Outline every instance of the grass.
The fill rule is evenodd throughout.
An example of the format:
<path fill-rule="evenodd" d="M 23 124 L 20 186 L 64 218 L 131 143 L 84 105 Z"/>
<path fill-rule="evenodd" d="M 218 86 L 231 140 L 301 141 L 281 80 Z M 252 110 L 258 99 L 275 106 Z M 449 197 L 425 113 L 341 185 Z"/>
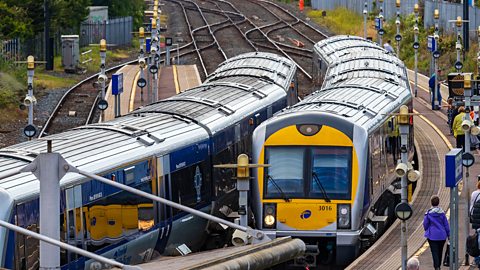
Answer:
<path fill-rule="evenodd" d="M 15 64 L 4 60 L 0 57 L 0 126 L 6 121 L 25 117 L 25 112 L 18 109 L 18 105 L 24 98 L 26 94 L 27 73 L 26 66 L 22 64 Z M 61 56 L 54 56 L 54 71 L 44 71 L 44 65 L 37 66 L 35 70 L 34 85 L 35 90 L 50 90 L 70 87 L 82 79 L 85 75 L 71 74 L 64 74 L 64 69 L 62 66 L 62 60 Z M 135 50 L 132 46 L 131 48 L 118 48 L 113 50 L 109 48 L 107 52 L 107 67 L 111 66 L 116 62 L 129 58 Z M 92 61 L 83 66 L 89 74 L 99 72 L 100 64 L 100 55 L 98 46 L 91 46 L 81 49 L 82 52 L 92 49 L 92 53 L 86 56 L 86 58 L 91 57 Z M 82 58 L 80 61 L 86 60 Z"/>
<path fill-rule="evenodd" d="M 54 89 L 71 87 L 73 85 L 79 80 L 74 78 L 68 77 L 60 77 L 47 73 L 39 73 L 35 75 L 34 82 L 35 88 L 50 89 Z"/>
<path fill-rule="evenodd" d="M 331 11 L 327 11 L 327 16 L 322 17 L 321 11 L 315 10 L 308 10 L 307 15 L 315 22 L 328 28 L 336 34 L 346 34 L 350 35 L 363 36 L 363 16 L 356 13 L 345 8 L 338 8 Z M 403 60 L 408 68 L 414 69 L 414 50 L 412 46 L 414 39 L 414 34 L 413 29 L 415 22 L 414 14 L 401 17 L 401 33 L 403 38 L 401 42 L 400 59 Z M 444 70 L 443 75 L 444 76 L 451 72 L 456 72 L 454 65 L 456 61 L 456 51 L 455 47 L 456 39 L 456 35 L 446 34 L 441 36 L 440 43 L 441 56 L 439 60 L 439 67 Z M 423 29 L 423 21 L 419 21 L 419 41 L 420 45 L 418 63 L 419 72 L 429 76 L 430 62 L 430 52 L 427 50 L 426 45 L 428 35 L 433 35 L 434 29 Z M 464 62 L 462 58 L 464 66 L 463 72 L 476 71 L 477 69 L 476 59 L 477 59 L 478 44 L 471 42 L 470 51 L 466 53 Z M 386 33 L 383 37 L 383 42 L 390 40 L 392 41 L 391 45 L 396 49 L 396 44 L 394 37 L 396 34 L 396 25 L 393 19 L 384 23 L 384 29 Z M 373 15 L 369 18 L 367 24 L 367 35 L 377 42 L 377 32 L 374 27 Z"/>
<path fill-rule="evenodd" d="M 311 18 L 316 23 L 327 27 L 333 32 L 337 34 L 354 35 L 363 36 L 364 27 L 363 26 L 363 16 L 345 8 L 338 8 L 331 11 L 327 11 L 327 16 L 322 16 L 322 10 L 307 10 L 307 16 Z M 372 27 L 372 22 L 368 21 L 368 36 L 375 34 L 375 31 Z"/>

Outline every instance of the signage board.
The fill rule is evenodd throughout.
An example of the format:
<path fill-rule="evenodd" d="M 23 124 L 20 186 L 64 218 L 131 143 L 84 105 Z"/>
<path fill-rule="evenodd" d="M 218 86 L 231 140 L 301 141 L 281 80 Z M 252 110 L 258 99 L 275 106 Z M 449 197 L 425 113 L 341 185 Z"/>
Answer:
<path fill-rule="evenodd" d="M 455 187 L 462 178 L 463 176 L 463 168 L 462 159 L 463 149 L 461 148 L 455 148 L 451 150 L 451 151 L 447 153 L 445 157 L 446 171 L 445 175 L 446 175 L 445 183 L 446 187 L 450 187 L 451 188 Z"/>
<path fill-rule="evenodd" d="M 114 95 L 118 95 L 122 93 L 123 93 L 123 73 L 112 74 L 112 94 Z"/>
<path fill-rule="evenodd" d="M 462 73 L 449 73 L 447 77 L 448 77 L 448 81 L 449 95 L 451 97 L 459 96 L 463 97 L 464 95 L 464 82 L 463 84 L 464 77 Z"/>
<path fill-rule="evenodd" d="M 428 36 L 427 41 L 427 48 L 432 52 L 436 51 L 437 50 L 436 41 L 434 38 L 434 36 Z"/>
<path fill-rule="evenodd" d="M 146 48 L 146 52 L 149 53 L 151 52 L 151 38 L 149 37 L 148 36 L 145 40 Z"/>
<path fill-rule="evenodd" d="M 375 18 L 375 29 L 378 30 L 382 28 L 381 25 L 381 19 L 379 18 Z"/>

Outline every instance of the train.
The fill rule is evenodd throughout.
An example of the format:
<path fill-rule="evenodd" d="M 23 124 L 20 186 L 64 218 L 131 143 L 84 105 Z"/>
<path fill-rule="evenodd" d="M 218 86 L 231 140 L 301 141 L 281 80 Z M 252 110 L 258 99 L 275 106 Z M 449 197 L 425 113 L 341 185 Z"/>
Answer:
<path fill-rule="evenodd" d="M 256 128 L 253 134 L 253 159 L 254 163 L 270 165 L 255 172 L 252 187 L 252 210 L 255 214 L 256 226 L 271 238 L 287 236 L 301 238 L 307 245 L 306 256 L 292 263 L 302 266 L 336 265 L 348 265 L 395 220 L 394 209 L 400 198 L 400 180 L 394 172 L 400 156 L 400 139 L 397 113 L 403 104 L 412 112 L 412 95 L 404 63 L 375 43 L 356 36 L 334 36 L 318 42 L 314 47 L 314 81 L 317 86 L 316 90 L 301 101 L 279 112 Z M 413 122 L 410 116 L 410 130 L 407 151 L 409 160 L 414 159 Z"/>
<path fill-rule="evenodd" d="M 230 170 L 213 169 L 213 164 L 230 163 L 241 153 L 251 153 L 251 135 L 255 127 L 282 109 L 297 102 L 297 67 L 291 60 L 271 53 L 254 52 L 236 56 L 225 61 L 200 85 L 174 96 L 137 109 L 128 114 L 110 121 L 82 126 L 61 133 L 49 135 L 46 139 L 53 140 L 53 151 L 61 154 L 68 162 L 81 169 L 162 197 L 193 208 L 225 218 L 227 213 L 221 209 L 235 210 L 235 182 L 232 178 L 234 172 Z M 227 232 L 222 232 L 222 227 L 195 216 L 112 187 L 77 174 L 67 174 L 61 181 L 60 235 L 62 241 L 126 264 L 144 263 L 157 254 L 175 255 L 179 246 L 184 244 L 193 251 L 226 243 Z M 0 219 L 35 232 L 39 232 L 39 181 L 30 173 L 23 173 L 0 180 Z M 17 269 L 39 269 L 39 241 L 0 227 L 0 268 Z M 34 160 L 39 153 L 46 151 L 46 142 L 38 139 L 0 149 L 0 173 L 25 166 Z M 105 266 L 76 254 L 61 250 L 61 269 L 97 269 Z"/>

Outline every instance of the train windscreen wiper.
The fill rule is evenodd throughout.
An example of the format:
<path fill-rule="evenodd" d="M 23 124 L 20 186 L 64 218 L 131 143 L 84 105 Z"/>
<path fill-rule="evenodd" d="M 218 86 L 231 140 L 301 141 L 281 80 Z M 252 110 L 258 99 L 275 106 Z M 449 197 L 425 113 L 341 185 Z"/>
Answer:
<path fill-rule="evenodd" d="M 286 202 L 290 202 L 290 200 L 280 187 L 273 178 L 269 175 L 267 175 L 267 180 L 272 182 L 272 183 L 277 190 L 278 190 L 280 194 L 281 192 L 282 197 Z"/>
<path fill-rule="evenodd" d="M 316 184 L 320 187 L 321 191 L 323 194 L 324 198 L 326 202 L 330 202 L 331 201 L 328 197 L 327 193 L 324 188 L 319 179 L 317 174 L 313 171 L 312 170 L 312 175 Z"/>

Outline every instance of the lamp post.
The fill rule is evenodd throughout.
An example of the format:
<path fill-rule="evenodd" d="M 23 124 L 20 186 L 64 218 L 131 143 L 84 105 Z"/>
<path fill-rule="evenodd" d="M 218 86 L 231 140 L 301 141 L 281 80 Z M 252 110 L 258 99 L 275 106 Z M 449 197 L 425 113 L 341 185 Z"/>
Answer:
<path fill-rule="evenodd" d="M 378 30 L 377 32 L 378 36 L 378 40 L 379 46 L 382 46 L 382 37 L 384 33 L 383 26 L 383 17 L 384 19 L 383 12 L 383 1 L 385 0 L 379 0 L 380 4 L 381 4 L 380 6 L 379 17 L 378 15 L 380 25 Z"/>
<path fill-rule="evenodd" d="M 28 91 L 27 95 L 24 100 L 24 105 L 28 107 L 28 122 L 27 126 L 23 130 L 24 133 L 28 138 L 30 140 L 36 135 L 37 131 L 35 126 L 33 123 L 33 107 L 36 103 L 36 99 L 33 93 L 33 83 L 35 63 L 33 56 L 27 56 L 27 87 Z"/>
<path fill-rule="evenodd" d="M 435 28 L 435 32 L 434 37 L 436 45 L 436 51 L 433 52 L 434 62 L 435 82 L 432 96 L 433 98 L 433 106 L 432 110 L 436 110 L 440 109 L 440 105 L 437 96 L 439 92 L 438 91 L 440 90 L 438 84 L 438 58 L 440 57 L 439 34 L 438 22 L 439 20 L 439 10 L 435 8 L 434 12 Z"/>
<path fill-rule="evenodd" d="M 458 73 L 463 67 L 463 65 L 461 61 L 461 49 L 462 51 L 461 37 L 462 19 L 459 15 L 456 20 L 455 23 L 457 27 L 457 33 L 456 50 L 456 54 L 457 56 L 456 60 L 455 67 Z"/>
<path fill-rule="evenodd" d="M 367 11 L 368 5 L 366 1 L 364 4 L 363 17 L 364 15 L 364 37 L 366 40 L 367 36 L 367 19 L 368 9 Z"/>
<path fill-rule="evenodd" d="M 139 60 L 140 74 L 140 78 L 138 82 L 137 80 L 137 84 L 141 89 L 141 93 L 140 91 L 141 97 L 141 103 L 143 106 L 144 101 L 144 97 L 143 88 L 146 86 L 144 85 L 148 82 L 144 79 L 144 71 L 146 64 L 144 56 L 144 45 L 145 31 L 143 27 L 139 27 L 139 37 L 140 49 Z"/>
<path fill-rule="evenodd" d="M 400 0 L 396 0 L 396 9 L 397 7 L 396 19 L 395 24 L 396 22 L 396 34 L 395 39 L 397 43 L 397 55 L 400 59 L 400 42 L 402 38 L 401 34 L 400 33 L 400 23 L 401 25 L 400 16 L 400 5 L 401 1 Z"/>
<path fill-rule="evenodd" d="M 396 170 L 397 176 L 401 176 L 401 204 L 408 204 L 408 196 L 407 192 L 408 186 L 407 180 L 408 168 L 408 152 L 409 118 L 409 108 L 405 105 L 401 105 L 399 112 L 398 121 L 401 140 L 401 161 L 397 166 Z M 406 270 L 407 252 L 407 248 L 406 233 L 407 229 L 406 220 L 402 220 L 401 225 L 401 244 L 402 270 Z"/>
<path fill-rule="evenodd" d="M 105 96 L 105 87 L 107 79 L 108 79 L 105 73 L 106 68 L 105 63 L 106 65 L 106 56 L 107 44 L 105 39 L 101 39 L 100 42 L 100 55 L 101 61 L 100 70 L 101 68 L 100 74 L 98 78 L 98 82 L 101 88 L 101 102 L 99 102 L 98 106 L 101 111 L 100 120 L 100 122 L 106 121 L 105 120 L 104 110 L 102 110 L 103 105 L 106 103 Z M 107 102 L 107 106 L 108 108 L 108 104 Z"/>
<path fill-rule="evenodd" d="M 420 45 L 418 41 L 419 28 L 418 27 L 418 22 L 419 6 L 417 2 L 414 6 L 415 21 L 414 30 L 414 42 L 413 46 L 415 53 L 414 60 L 415 58 L 415 64 L 414 62 L 415 70 L 415 84 L 414 91 L 415 97 L 417 97 L 418 89 L 418 50 Z"/>
<path fill-rule="evenodd" d="M 149 69 L 153 76 L 152 96 L 151 101 L 154 102 L 158 101 L 157 100 L 158 92 L 158 63 L 159 59 L 158 50 L 158 42 L 159 42 L 157 30 L 157 22 L 156 13 L 154 13 L 154 18 L 152 18 L 151 22 L 152 28 L 151 33 L 152 31 L 151 44 L 151 55 L 153 55 L 153 63 L 149 68 Z"/>

